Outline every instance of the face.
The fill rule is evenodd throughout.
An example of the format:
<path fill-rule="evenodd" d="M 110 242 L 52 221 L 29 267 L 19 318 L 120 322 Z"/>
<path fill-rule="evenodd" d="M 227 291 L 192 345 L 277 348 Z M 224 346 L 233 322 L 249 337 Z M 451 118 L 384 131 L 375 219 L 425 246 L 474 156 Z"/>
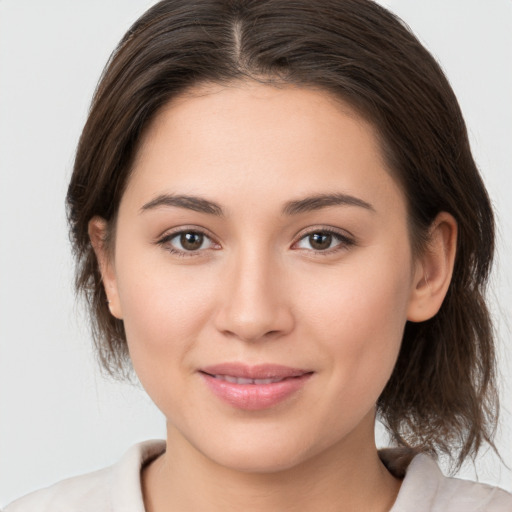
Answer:
<path fill-rule="evenodd" d="M 169 421 L 169 441 L 221 465 L 248 471 L 271 471 L 289 467 L 324 454 L 373 444 L 374 405 L 390 376 L 398 354 L 404 326 L 414 304 L 419 271 L 411 253 L 404 196 L 384 164 L 373 128 L 347 107 L 325 93 L 304 88 L 241 84 L 228 87 L 205 86 L 174 100 L 161 111 L 145 134 L 119 211 L 113 255 L 102 268 L 113 315 L 123 319 L 133 365 L 145 389 Z"/>

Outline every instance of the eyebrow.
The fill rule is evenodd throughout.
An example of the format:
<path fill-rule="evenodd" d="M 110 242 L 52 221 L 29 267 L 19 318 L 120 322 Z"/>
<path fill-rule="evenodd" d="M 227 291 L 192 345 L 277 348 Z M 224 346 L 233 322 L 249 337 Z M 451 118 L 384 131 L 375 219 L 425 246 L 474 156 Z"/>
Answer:
<path fill-rule="evenodd" d="M 338 194 L 319 194 L 301 199 L 287 202 L 282 210 L 282 215 L 291 216 L 309 212 L 332 206 L 355 206 L 363 208 L 375 213 L 374 207 L 369 203 L 359 198 L 350 195 L 337 193 Z M 224 214 L 222 207 L 218 204 L 200 197 L 187 195 L 162 194 L 141 206 L 141 212 L 143 212 L 161 207 L 175 207 L 187 209 L 198 212 L 222 217 Z"/>
<path fill-rule="evenodd" d="M 197 212 L 209 214 L 217 216 L 224 216 L 224 213 L 221 207 L 216 203 L 196 196 L 182 195 L 162 194 L 142 206 L 141 211 L 142 212 L 161 207 L 177 207 L 192 210 Z"/>
<path fill-rule="evenodd" d="M 283 207 L 282 214 L 290 216 L 313 211 L 332 206 L 354 206 L 363 208 L 372 212 L 375 212 L 375 208 L 369 203 L 359 198 L 345 194 L 335 193 L 337 194 L 320 194 L 289 202 Z"/>

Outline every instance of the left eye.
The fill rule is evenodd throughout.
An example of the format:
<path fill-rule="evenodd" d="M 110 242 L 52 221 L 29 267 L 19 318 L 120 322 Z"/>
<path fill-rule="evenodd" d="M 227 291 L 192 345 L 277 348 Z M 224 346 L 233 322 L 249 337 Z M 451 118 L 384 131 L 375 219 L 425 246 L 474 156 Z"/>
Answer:
<path fill-rule="evenodd" d="M 175 250 L 186 252 L 196 251 L 211 248 L 213 244 L 210 238 L 203 234 L 203 233 L 191 231 L 177 233 L 177 234 L 171 237 L 167 238 L 167 243 Z"/>
<path fill-rule="evenodd" d="M 334 233 L 323 231 L 309 233 L 309 234 L 300 239 L 296 246 L 301 249 L 305 249 L 317 251 L 325 251 L 331 249 L 344 243 L 347 244 L 349 241 L 340 235 Z"/>

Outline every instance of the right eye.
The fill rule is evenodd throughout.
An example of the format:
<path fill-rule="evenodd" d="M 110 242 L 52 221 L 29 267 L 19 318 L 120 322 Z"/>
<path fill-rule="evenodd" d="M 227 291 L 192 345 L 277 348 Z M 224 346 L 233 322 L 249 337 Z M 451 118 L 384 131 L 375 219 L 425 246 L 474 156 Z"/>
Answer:
<path fill-rule="evenodd" d="M 210 249 L 218 247 L 205 233 L 195 230 L 183 230 L 181 231 L 172 233 L 163 237 L 158 243 L 163 246 L 172 253 L 184 256 Z"/>

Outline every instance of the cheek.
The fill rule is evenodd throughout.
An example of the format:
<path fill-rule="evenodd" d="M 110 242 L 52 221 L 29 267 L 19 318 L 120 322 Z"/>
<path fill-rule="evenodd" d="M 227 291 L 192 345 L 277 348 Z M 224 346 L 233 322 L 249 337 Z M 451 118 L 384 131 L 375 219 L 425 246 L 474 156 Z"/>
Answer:
<path fill-rule="evenodd" d="M 212 299 L 211 294 L 215 288 L 211 282 L 212 276 L 192 268 L 180 267 L 172 269 L 170 265 L 161 265 L 150 262 L 144 263 L 133 254 L 118 263 L 118 286 L 128 347 L 134 368 L 142 384 L 158 406 L 170 398 L 165 394 L 165 390 L 178 386 L 180 377 L 193 372 L 187 356 L 194 348 L 200 333 L 211 316 Z"/>
<path fill-rule="evenodd" d="M 329 279 L 322 282 L 323 286 L 319 287 L 314 275 L 307 275 L 301 285 L 310 292 L 303 299 L 302 316 L 308 319 L 304 324 L 305 338 L 316 339 L 329 360 L 324 363 L 332 367 L 332 378 L 337 380 L 337 385 L 353 394 L 353 399 L 358 400 L 361 394 L 367 394 L 371 400 L 376 400 L 391 375 L 400 347 L 407 316 L 407 307 L 410 295 L 410 264 L 406 251 L 402 262 L 392 254 L 357 260 L 357 263 L 345 265 L 335 269 Z"/>

